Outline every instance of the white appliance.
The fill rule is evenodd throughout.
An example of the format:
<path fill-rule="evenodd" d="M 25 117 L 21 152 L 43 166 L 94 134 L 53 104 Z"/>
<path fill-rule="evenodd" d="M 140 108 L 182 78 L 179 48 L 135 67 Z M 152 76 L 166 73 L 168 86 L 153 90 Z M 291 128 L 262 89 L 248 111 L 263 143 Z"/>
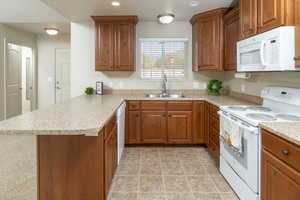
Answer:
<path fill-rule="evenodd" d="M 125 146 L 125 119 L 126 107 L 126 103 L 124 102 L 119 108 L 117 112 L 117 123 L 118 141 L 118 163 L 119 165 Z"/>
<path fill-rule="evenodd" d="M 220 136 L 220 171 L 225 178 L 234 190 L 241 200 L 260 200 L 260 163 L 261 141 L 261 131 L 259 127 L 259 123 L 264 122 L 300 121 L 300 89 L 279 87 L 270 87 L 262 89 L 261 96 L 263 99 L 263 106 L 227 106 L 221 107 L 220 113 L 220 129 L 221 133 L 229 133 L 233 130 L 238 130 L 242 135 L 242 152 L 239 152 L 231 146 Z"/>
<path fill-rule="evenodd" d="M 270 71 L 292 71 L 296 70 L 295 65 L 295 27 L 291 26 L 283 26 L 255 36 L 249 38 L 238 42 L 237 45 L 237 72 L 247 72 Z"/>

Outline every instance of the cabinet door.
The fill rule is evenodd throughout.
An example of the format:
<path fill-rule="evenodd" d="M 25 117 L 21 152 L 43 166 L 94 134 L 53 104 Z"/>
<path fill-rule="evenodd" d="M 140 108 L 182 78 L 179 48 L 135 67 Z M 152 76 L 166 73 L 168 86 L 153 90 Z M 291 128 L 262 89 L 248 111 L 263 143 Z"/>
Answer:
<path fill-rule="evenodd" d="M 265 200 L 299 200 L 300 194 L 300 173 L 289 166 L 265 150 L 263 150 L 262 157 L 262 199 Z"/>
<path fill-rule="evenodd" d="M 167 136 L 168 140 L 168 143 L 191 143 L 192 139 L 192 111 L 169 111 L 168 114 L 168 132 Z"/>
<path fill-rule="evenodd" d="M 117 147 L 118 143 L 117 133 L 117 129 L 116 127 L 113 131 L 112 139 L 111 143 L 112 147 L 111 145 L 112 151 L 112 177 L 114 177 L 118 164 L 118 145 Z"/>
<path fill-rule="evenodd" d="M 205 142 L 205 102 L 203 101 L 195 101 L 193 104 L 193 135 L 192 133 L 193 143 L 196 144 L 204 144 Z"/>
<path fill-rule="evenodd" d="M 96 61 L 96 71 L 113 71 L 114 69 L 114 60 L 113 56 L 114 42 L 114 29 L 113 24 L 105 23 L 97 23 L 96 26 L 96 55 L 95 53 Z"/>
<path fill-rule="evenodd" d="M 112 151 L 112 143 L 111 145 L 112 140 L 111 135 L 110 137 L 106 139 L 104 145 L 105 145 L 104 150 L 105 165 L 104 169 L 105 179 L 105 197 L 107 197 L 113 177 L 112 178 L 113 171 L 113 167 L 112 169 L 113 164 Z"/>
<path fill-rule="evenodd" d="M 220 56 L 220 51 L 222 40 L 220 36 L 220 25 L 221 21 L 219 16 L 208 16 L 210 17 L 206 17 L 199 20 L 199 24 L 198 26 L 199 30 L 198 35 L 199 33 L 198 54 L 198 60 L 199 70 L 202 71 L 204 70 L 209 71 L 218 71 L 222 70 L 222 64 L 220 61 Z"/>
<path fill-rule="evenodd" d="M 141 124 L 141 120 L 140 111 L 129 111 L 128 114 L 128 131 L 127 136 L 128 144 L 136 144 L 140 142 L 140 138 Z"/>
<path fill-rule="evenodd" d="M 114 50 L 115 58 L 115 70 L 118 71 L 134 71 L 134 63 L 135 41 L 135 36 L 134 25 L 132 24 L 116 24 L 115 27 L 115 52 Z"/>
<path fill-rule="evenodd" d="M 192 57 L 193 61 L 192 66 L 193 64 L 193 70 L 194 72 L 198 72 L 199 70 L 199 66 L 198 62 L 199 58 L 198 57 L 199 53 L 197 52 L 199 52 L 198 48 L 199 48 L 198 44 L 199 40 L 199 36 L 198 31 L 199 33 L 199 26 L 197 21 L 193 26 L 192 31 L 193 29 L 192 36 L 192 46 L 193 52 L 191 53 L 193 53 Z"/>
<path fill-rule="evenodd" d="M 257 0 L 241 0 L 240 3 L 240 23 L 241 39 L 244 39 L 254 35 L 257 33 Z"/>
<path fill-rule="evenodd" d="M 165 143 L 166 139 L 166 113 L 163 111 L 142 111 L 142 132 L 141 139 L 142 143 Z"/>
<path fill-rule="evenodd" d="M 285 0 L 258 0 L 258 32 L 261 33 L 272 29 L 280 26 L 284 24 L 284 12 Z"/>
<path fill-rule="evenodd" d="M 236 70 L 237 62 L 237 50 L 236 45 L 239 38 L 240 33 L 239 28 L 239 11 L 238 9 L 234 9 L 224 17 L 224 48 L 225 53 L 224 60 L 224 70 L 227 71 L 232 71 Z"/>

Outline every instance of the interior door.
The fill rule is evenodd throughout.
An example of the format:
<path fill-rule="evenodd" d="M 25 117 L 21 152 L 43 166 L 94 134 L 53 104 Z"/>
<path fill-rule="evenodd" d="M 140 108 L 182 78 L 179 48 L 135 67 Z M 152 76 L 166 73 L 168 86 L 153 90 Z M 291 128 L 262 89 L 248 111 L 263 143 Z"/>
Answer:
<path fill-rule="evenodd" d="M 68 49 L 56 49 L 56 87 L 55 85 L 56 97 L 55 102 L 57 103 L 61 103 L 66 101 L 71 98 L 70 97 L 70 50 Z"/>
<path fill-rule="evenodd" d="M 12 44 L 7 44 L 7 52 L 6 73 L 6 118 L 9 118 L 22 114 L 22 90 L 21 86 L 22 82 L 22 51 L 20 47 L 16 45 Z"/>

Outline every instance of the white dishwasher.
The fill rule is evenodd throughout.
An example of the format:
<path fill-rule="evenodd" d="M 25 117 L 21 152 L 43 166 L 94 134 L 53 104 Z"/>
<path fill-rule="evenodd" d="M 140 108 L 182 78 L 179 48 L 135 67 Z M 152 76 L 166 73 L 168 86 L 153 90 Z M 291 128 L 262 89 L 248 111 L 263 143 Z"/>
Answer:
<path fill-rule="evenodd" d="M 117 123 L 118 141 L 118 164 L 119 164 L 124 150 L 125 144 L 125 117 L 126 107 L 126 103 L 124 102 L 119 108 L 117 112 Z"/>

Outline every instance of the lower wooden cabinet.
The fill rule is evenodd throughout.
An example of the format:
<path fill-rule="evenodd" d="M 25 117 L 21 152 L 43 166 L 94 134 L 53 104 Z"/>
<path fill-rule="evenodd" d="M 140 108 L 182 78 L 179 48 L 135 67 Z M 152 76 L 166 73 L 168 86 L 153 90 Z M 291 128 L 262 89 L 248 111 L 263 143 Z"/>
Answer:
<path fill-rule="evenodd" d="M 126 136 L 127 144 L 138 144 L 141 140 L 140 141 L 141 131 L 141 116 L 140 111 L 128 111 L 128 113 L 127 118 L 128 116 L 127 123 L 127 132 Z"/>
<path fill-rule="evenodd" d="M 141 113 L 142 117 L 141 119 L 142 123 L 141 128 L 142 128 L 141 133 L 141 143 L 165 143 L 167 137 L 166 136 L 166 115 L 165 111 L 142 111 Z"/>
<path fill-rule="evenodd" d="M 299 200 L 300 196 L 300 172 L 297 171 L 290 167 L 279 159 L 274 156 L 267 151 L 263 149 L 262 158 L 262 200 L 282 200 L 286 199 L 291 200 Z"/>
<path fill-rule="evenodd" d="M 209 151 L 210 151 L 212 156 L 217 160 L 219 159 L 220 151 L 219 137 L 220 127 L 220 122 L 218 114 L 219 109 L 217 106 L 210 104 L 208 104 L 208 114 L 207 125 L 208 141 L 207 145 L 208 144 Z"/>
<path fill-rule="evenodd" d="M 205 144 L 205 129 L 204 125 L 205 109 L 205 101 L 154 101 L 156 100 L 151 101 L 128 101 L 126 124 L 126 144 Z"/>
<path fill-rule="evenodd" d="M 296 145 L 290 143 L 281 138 L 270 133 L 266 131 L 263 131 L 262 136 L 262 141 L 263 147 L 262 154 L 261 177 L 261 182 L 262 200 L 299 200 L 300 196 L 300 166 L 299 157 L 300 147 Z"/>
<path fill-rule="evenodd" d="M 105 165 L 104 169 L 105 179 L 105 197 L 107 197 L 109 192 L 110 187 L 112 183 L 113 178 L 117 167 L 117 129 L 116 124 L 108 136 L 105 140 L 104 145 L 104 161 Z"/>
<path fill-rule="evenodd" d="M 168 119 L 167 123 L 168 125 L 167 142 L 170 143 L 179 143 L 188 144 L 192 142 L 192 111 L 169 111 L 168 114 Z"/>

